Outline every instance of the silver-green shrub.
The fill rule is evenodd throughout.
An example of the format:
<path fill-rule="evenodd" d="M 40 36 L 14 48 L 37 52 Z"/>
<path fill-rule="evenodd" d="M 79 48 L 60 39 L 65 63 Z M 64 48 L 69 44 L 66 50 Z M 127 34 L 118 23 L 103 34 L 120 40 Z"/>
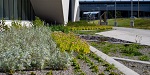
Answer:
<path fill-rule="evenodd" d="M 46 68 L 57 69 L 67 68 L 66 67 L 71 64 L 70 63 L 71 58 L 70 54 L 64 52 L 60 52 L 60 51 L 57 47 L 56 49 L 56 45 L 53 41 L 50 35 L 51 33 L 50 29 L 46 27 L 39 27 L 35 28 L 23 28 L 19 29 L 19 30 L 15 28 L 11 28 L 9 31 L 5 32 L 1 32 L 0 35 L 0 69 L 5 70 L 20 70 L 37 69 L 42 69 Z"/>

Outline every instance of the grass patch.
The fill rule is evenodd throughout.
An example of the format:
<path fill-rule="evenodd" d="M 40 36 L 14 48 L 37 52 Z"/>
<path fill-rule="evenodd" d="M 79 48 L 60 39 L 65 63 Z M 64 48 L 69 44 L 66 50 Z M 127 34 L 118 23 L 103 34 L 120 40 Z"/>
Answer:
<path fill-rule="evenodd" d="M 150 29 L 150 19 L 148 18 L 135 18 L 134 21 L 134 28 L 145 29 Z M 117 18 L 116 21 L 117 19 L 117 23 L 118 27 L 130 27 L 130 20 L 132 19 L 128 18 Z M 113 26 L 114 26 L 115 19 L 108 19 L 108 25 Z M 98 23 L 99 20 L 95 20 L 94 23 Z"/>
<path fill-rule="evenodd" d="M 135 18 L 134 21 L 134 28 L 145 29 L 150 29 L 150 19 L 148 18 Z M 119 27 L 130 27 L 130 18 L 118 18 L 117 21 Z M 114 23 L 114 19 L 109 19 L 108 21 L 109 25 L 112 25 L 113 27 Z"/>
<path fill-rule="evenodd" d="M 149 61 L 150 59 L 150 57 L 149 57 L 145 55 L 142 56 L 141 57 L 140 55 L 139 60 L 145 61 Z"/>
<path fill-rule="evenodd" d="M 140 56 L 143 54 L 138 51 L 138 50 L 142 48 L 142 47 L 137 44 L 124 45 L 122 44 L 114 44 L 107 42 L 98 43 L 94 42 L 91 42 L 90 44 L 95 47 L 99 49 L 103 52 L 107 54 L 113 53 L 117 53 L 118 52 L 123 55 L 128 56 Z"/>
<path fill-rule="evenodd" d="M 117 21 L 117 25 L 120 27 L 130 27 L 130 18 L 118 18 Z M 108 25 L 114 26 L 114 24 L 115 20 L 113 19 L 109 19 L 108 21 Z"/>

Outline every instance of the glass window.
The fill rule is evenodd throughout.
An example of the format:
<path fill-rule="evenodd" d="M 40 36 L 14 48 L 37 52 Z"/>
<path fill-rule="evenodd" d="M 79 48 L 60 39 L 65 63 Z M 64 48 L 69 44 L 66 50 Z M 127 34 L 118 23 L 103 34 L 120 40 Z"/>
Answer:
<path fill-rule="evenodd" d="M 35 18 L 33 9 L 34 8 L 30 7 L 30 11 L 31 19 L 32 20 Z M 30 5 L 31 7 L 31 4 Z"/>
<path fill-rule="evenodd" d="M 8 5 L 9 5 L 8 9 L 9 7 L 9 15 L 10 19 L 14 19 L 14 0 L 9 0 Z"/>
<path fill-rule="evenodd" d="M 22 8 L 21 10 L 22 6 L 21 7 L 22 4 L 22 0 L 17 0 L 17 9 L 18 13 L 17 11 L 18 17 L 18 19 L 22 19 Z"/>
<path fill-rule="evenodd" d="M 34 12 L 32 6 L 30 2 L 30 0 L 0 0 L 0 20 L 2 17 L 6 20 L 11 19 L 30 20 L 34 19 Z"/>
<path fill-rule="evenodd" d="M 14 19 L 18 19 L 18 15 L 17 10 L 18 12 L 17 4 L 17 0 L 14 0 Z"/>
<path fill-rule="evenodd" d="M 9 8 L 7 7 L 9 7 L 8 4 L 9 4 L 8 1 L 9 0 L 4 0 L 4 6 L 3 15 L 4 19 L 8 20 L 9 18 Z"/>
<path fill-rule="evenodd" d="M 25 20 L 25 0 L 22 0 L 21 4 L 22 2 L 22 9 L 21 7 L 22 13 L 22 20 Z"/>
<path fill-rule="evenodd" d="M 31 14 L 29 13 L 31 13 L 30 9 L 31 11 L 30 6 L 31 8 L 30 2 L 31 1 L 27 0 L 27 9 L 28 7 L 27 11 L 27 15 L 29 20 L 31 20 Z"/>
<path fill-rule="evenodd" d="M 4 18 L 3 17 L 3 0 L 0 0 L 0 19 Z"/>

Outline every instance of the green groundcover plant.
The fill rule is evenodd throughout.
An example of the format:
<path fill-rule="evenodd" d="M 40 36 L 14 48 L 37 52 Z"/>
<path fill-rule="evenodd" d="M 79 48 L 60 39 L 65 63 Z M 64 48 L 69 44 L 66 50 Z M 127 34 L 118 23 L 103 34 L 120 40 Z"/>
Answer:
<path fill-rule="evenodd" d="M 48 68 L 53 69 L 63 69 L 69 66 L 70 65 L 71 55 L 66 52 L 60 52 L 60 51 L 56 46 L 56 45 L 53 41 L 50 35 L 51 35 L 51 32 L 49 28 L 47 27 L 41 26 L 43 27 L 37 27 L 25 28 L 17 29 L 12 27 L 9 31 L 3 32 L 0 33 L 0 70 L 7 71 L 14 70 L 12 71 L 19 70 L 23 70 L 40 69 Z"/>
<path fill-rule="evenodd" d="M 68 27 L 67 26 L 59 25 L 52 25 L 54 26 L 50 26 L 52 32 L 53 31 L 61 31 L 65 33 L 68 33 L 70 31 Z"/>
<path fill-rule="evenodd" d="M 73 31 L 78 30 L 107 30 L 112 29 L 112 26 L 77 26 L 79 27 L 68 26 L 68 30 L 69 29 Z"/>
<path fill-rule="evenodd" d="M 61 49 L 62 53 L 64 51 L 70 52 L 75 51 L 75 52 L 86 53 L 84 54 L 89 53 L 90 53 L 89 47 L 88 43 L 84 40 L 74 35 L 76 34 L 72 33 L 71 32 L 66 34 L 67 33 L 59 32 L 53 32 L 52 35 L 53 38 L 57 44 L 57 46 Z"/>
<path fill-rule="evenodd" d="M 68 22 L 67 26 L 71 26 L 75 27 L 82 26 L 96 26 L 96 24 L 89 23 L 85 20 L 79 20 L 81 21 L 73 22 Z"/>

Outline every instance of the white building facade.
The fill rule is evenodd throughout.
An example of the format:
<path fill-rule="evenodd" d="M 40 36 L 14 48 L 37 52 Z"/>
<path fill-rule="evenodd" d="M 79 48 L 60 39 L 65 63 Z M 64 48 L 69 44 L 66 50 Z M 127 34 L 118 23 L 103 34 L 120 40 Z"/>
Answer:
<path fill-rule="evenodd" d="M 75 22 L 73 21 L 78 21 L 79 19 L 79 0 L 0 0 L 0 19 L 4 18 L 6 20 L 12 20 L 10 19 L 19 20 L 17 19 L 26 20 L 34 20 L 35 16 L 37 16 L 41 18 L 43 20 L 49 23 L 62 24 L 67 24 L 69 20 Z"/>

